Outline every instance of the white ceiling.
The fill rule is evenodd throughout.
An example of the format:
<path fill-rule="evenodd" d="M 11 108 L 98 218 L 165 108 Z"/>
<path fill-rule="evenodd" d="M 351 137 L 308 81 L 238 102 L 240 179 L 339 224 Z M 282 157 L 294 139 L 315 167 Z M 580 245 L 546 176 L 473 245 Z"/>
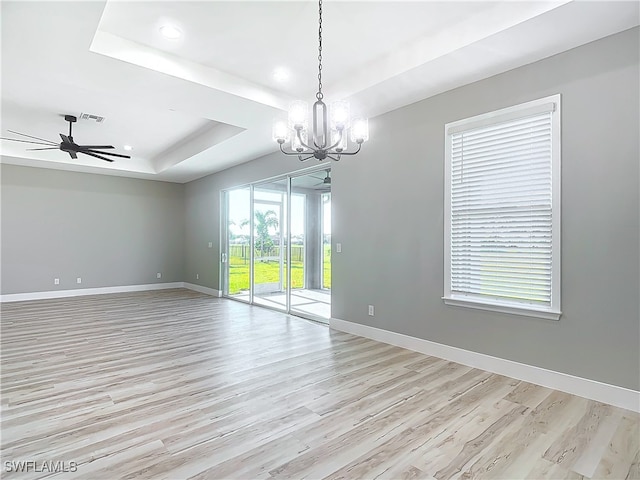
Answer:
<path fill-rule="evenodd" d="M 182 182 L 186 182 L 277 150 L 271 139 L 271 124 L 295 97 L 311 101 L 317 88 L 317 4 L 313 1 L 243 1 L 173 2 L 169 1 L 13 2 L 0 2 L 2 37 L 2 137 L 18 138 L 6 129 L 58 141 L 58 134 L 68 131 L 62 115 L 88 113 L 107 117 L 103 124 L 80 120 L 73 127 L 77 143 L 110 143 L 121 153 L 123 144 L 133 145 L 132 158 L 109 163 L 81 155 L 75 161 L 61 151 L 27 151 L 30 145 L 1 140 L 2 162 Z M 353 112 L 371 117 L 436 94 L 535 61 L 638 25 L 640 13 L 638 1 L 439 1 L 323 1 L 323 88 L 326 100 L 350 99 Z M 184 33 L 179 40 L 167 40 L 160 35 L 159 26 L 171 23 Z M 289 81 L 277 82 L 272 75 L 276 67 L 290 71 Z"/>

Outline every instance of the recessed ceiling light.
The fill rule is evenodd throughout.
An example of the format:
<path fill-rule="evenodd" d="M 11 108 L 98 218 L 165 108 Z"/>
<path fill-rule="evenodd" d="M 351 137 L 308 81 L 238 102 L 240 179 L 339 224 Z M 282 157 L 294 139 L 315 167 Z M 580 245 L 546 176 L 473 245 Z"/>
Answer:
<path fill-rule="evenodd" d="M 171 25 L 165 25 L 161 27 L 160 26 L 160 31 L 163 36 L 168 39 L 174 40 L 179 38 L 182 36 L 182 32 L 176 27 Z"/>
<path fill-rule="evenodd" d="M 280 82 L 284 82 L 288 80 L 290 76 L 289 71 L 283 68 L 278 68 L 273 72 L 273 77 L 276 81 Z"/>
<path fill-rule="evenodd" d="M 133 147 L 129 145 L 125 145 L 123 146 L 124 150 L 129 151 L 130 151 L 134 148 Z"/>

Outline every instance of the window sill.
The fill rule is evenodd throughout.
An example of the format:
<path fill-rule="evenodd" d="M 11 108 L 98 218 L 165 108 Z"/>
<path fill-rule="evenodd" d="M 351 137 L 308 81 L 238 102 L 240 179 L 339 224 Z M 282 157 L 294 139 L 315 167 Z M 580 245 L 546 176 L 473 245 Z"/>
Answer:
<path fill-rule="evenodd" d="M 494 303 L 483 302 L 479 300 L 475 300 L 447 297 L 442 297 L 445 304 L 450 305 L 496 312 L 519 315 L 533 317 L 541 318 L 549 320 L 559 320 L 562 313 L 561 311 L 544 310 L 540 310 L 510 305 L 502 305 Z"/>

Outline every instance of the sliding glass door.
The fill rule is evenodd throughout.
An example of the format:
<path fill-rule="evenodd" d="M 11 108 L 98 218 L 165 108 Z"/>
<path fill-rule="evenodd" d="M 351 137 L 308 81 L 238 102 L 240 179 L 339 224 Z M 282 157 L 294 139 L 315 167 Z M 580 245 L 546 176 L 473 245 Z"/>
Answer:
<path fill-rule="evenodd" d="M 226 243 L 223 247 L 223 296 L 262 306 L 292 313 L 326 323 L 331 315 L 331 190 L 330 169 L 324 169 L 298 175 L 292 175 L 231 190 L 224 192 L 225 205 L 223 213 Z"/>
<path fill-rule="evenodd" d="M 287 310 L 286 282 L 287 262 L 287 178 L 276 181 L 258 184 L 253 187 L 253 239 L 254 249 L 253 272 L 253 303 L 283 310 Z"/>
<path fill-rule="evenodd" d="M 251 212 L 251 194 L 249 186 L 228 191 L 225 195 L 226 213 L 223 217 L 226 223 L 225 245 L 223 246 L 222 263 L 224 295 L 249 302 L 250 298 L 251 236 L 250 224 Z"/>
<path fill-rule="evenodd" d="M 326 274 L 325 267 L 326 238 L 330 239 L 330 226 L 328 231 L 329 237 L 325 236 L 326 227 L 324 221 L 327 206 L 326 199 L 331 187 L 330 180 L 330 169 L 290 178 L 292 200 L 296 195 L 304 200 L 294 212 L 292 203 L 292 232 L 296 231 L 297 236 L 292 238 L 302 244 L 298 255 L 303 266 L 299 282 L 292 283 L 290 312 L 318 319 L 329 319 L 331 312 L 330 267 Z M 292 244 L 292 261 L 294 253 Z M 330 224 L 330 214 L 328 218 Z"/>

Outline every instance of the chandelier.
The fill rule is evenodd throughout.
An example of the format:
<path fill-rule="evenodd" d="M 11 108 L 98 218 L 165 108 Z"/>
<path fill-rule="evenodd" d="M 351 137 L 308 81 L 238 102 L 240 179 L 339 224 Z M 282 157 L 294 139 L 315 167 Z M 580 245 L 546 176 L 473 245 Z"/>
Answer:
<path fill-rule="evenodd" d="M 339 161 L 342 155 L 356 155 L 360 150 L 363 142 L 369 140 L 368 119 L 360 117 L 351 119 L 349 103 L 345 101 L 332 102 L 330 110 L 323 101 L 322 82 L 322 0 L 319 0 L 318 57 L 318 90 L 316 94 L 316 100 L 312 107 L 311 124 L 311 132 L 309 132 L 308 103 L 303 101 L 295 101 L 290 105 L 288 115 L 288 122 L 275 120 L 273 127 L 273 138 L 279 145 L 281 152 L 287 155 L 297 155 L 300 161 L 305 161 L 312 158 L 322 161 L 328 158 L 335 161 Z M 351 141 L 358 145 L 354 150 L 348 151 L 347 131 L 350 131 Z M 286 141 L 291 141 L 290 149 L 283 147 Z M 308 140 L 311 133 L 311 141 Z"/>

